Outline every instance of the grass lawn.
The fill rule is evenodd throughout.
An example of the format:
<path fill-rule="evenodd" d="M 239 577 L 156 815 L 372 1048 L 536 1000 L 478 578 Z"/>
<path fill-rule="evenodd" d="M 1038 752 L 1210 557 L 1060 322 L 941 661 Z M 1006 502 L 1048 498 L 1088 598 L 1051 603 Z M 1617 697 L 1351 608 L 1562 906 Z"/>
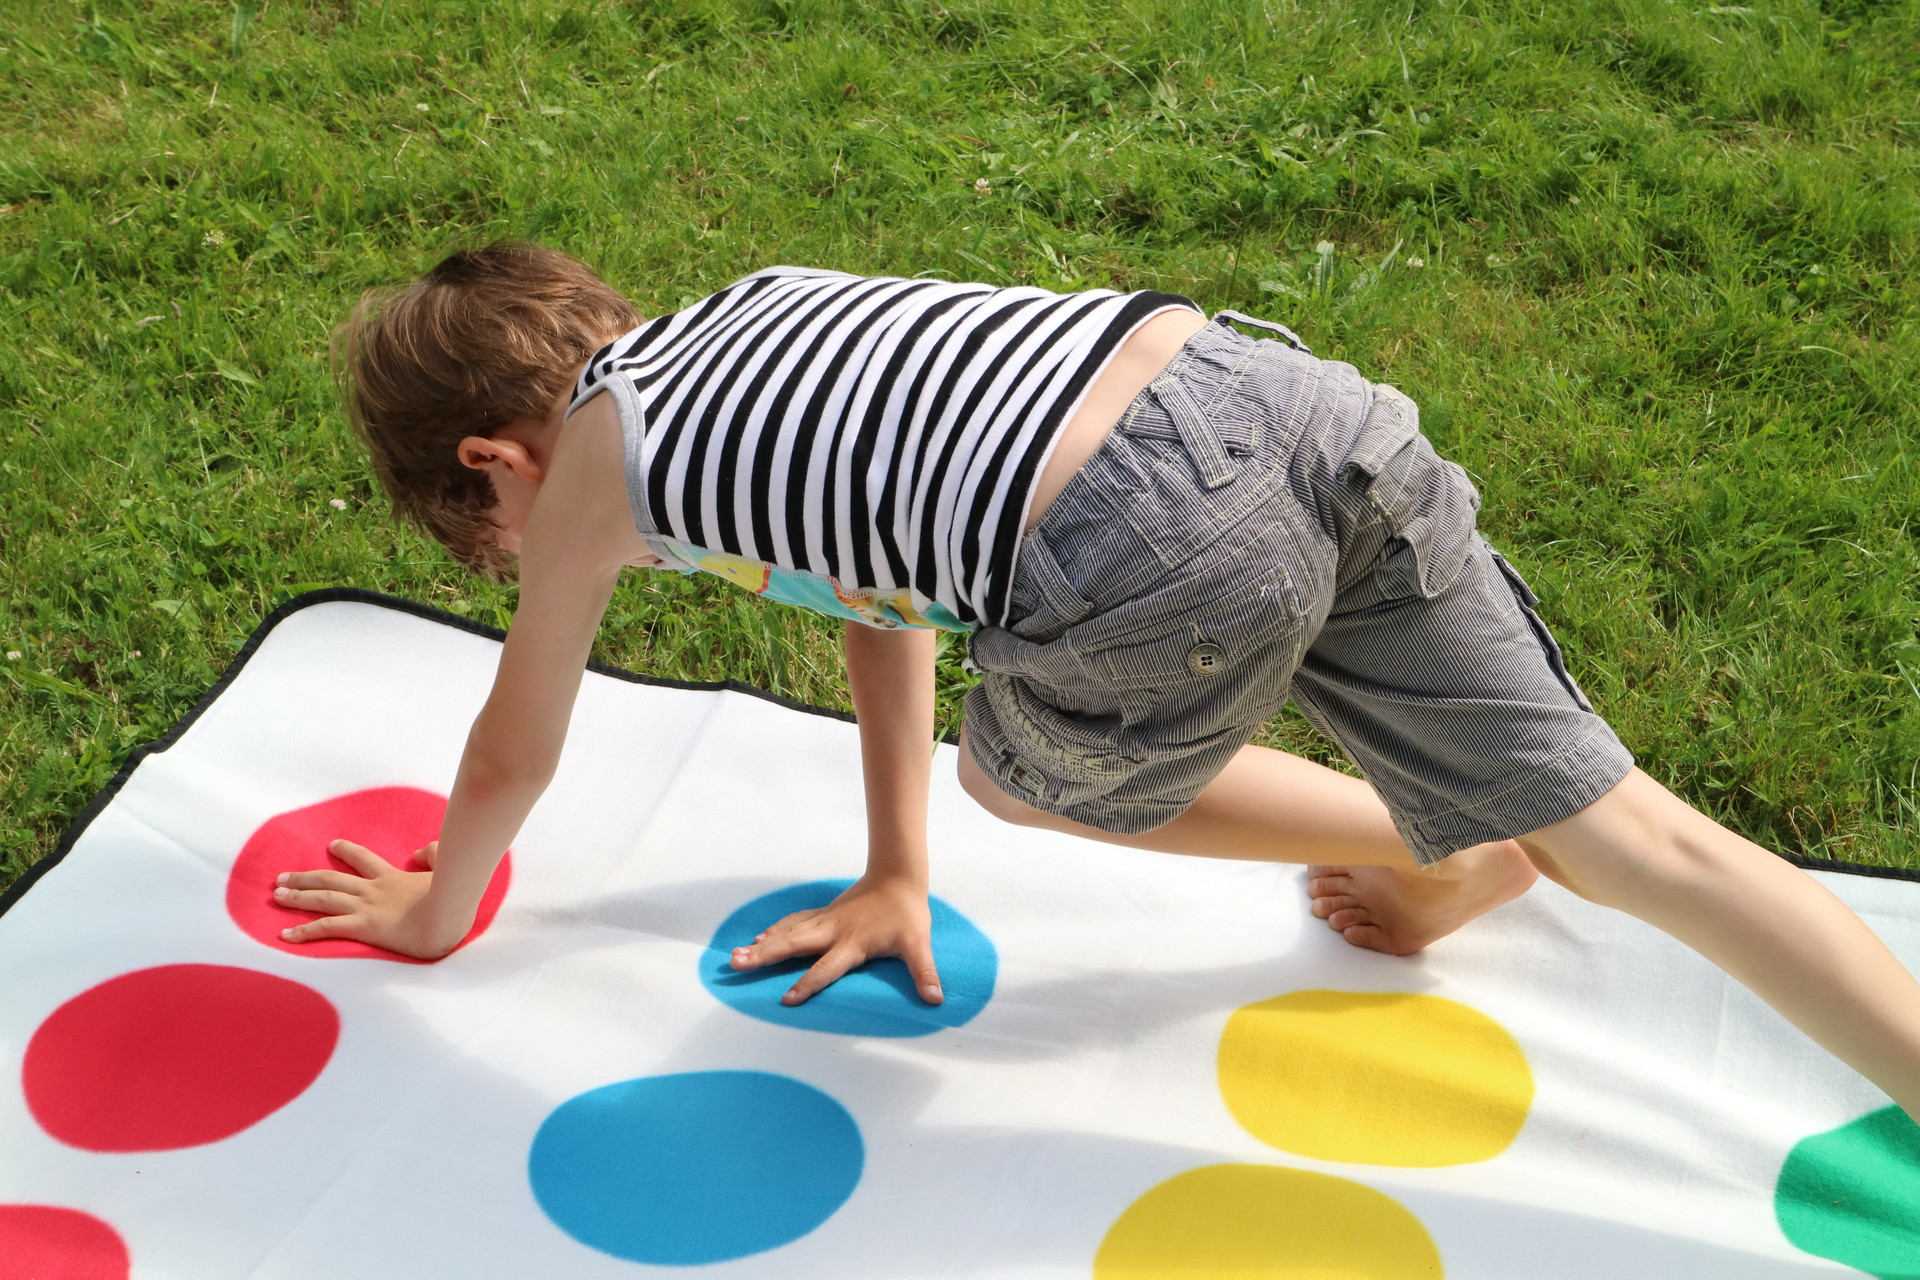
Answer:
<path fill-rule="evenodd" d="M 364 288 L 403 279 L 452 245 L 516 234 L 577 252 L 655 313 L 772 262 L 1077 287 L 1160 288 L 1277 319 L 1422 403 L 1425 430 L 1482 485 L 1484 529 L 1531 578 L 1584 686 L 1649 771 L 1748 836 L 1783 851 L 1920 868 L 1920 324 L 1920 7 L 1910 0 L 1776 0 L 1693 6 L 1649 0 L 1359 0 L 1334 6 L 1248 0 L 927 0 L 580 0 L 576 3 L 230 0 L 18 0 L 0 28 L 0 884 L 32 863 L 134 746 L 164 730 L 212 681 L 265 611 L 303 589 L 343 583 L 394 592 L 504 625 L 514 591 L 465 578 L 435 546 L 394 527 L 343 427 L 324 360 L 330 330 Z M 642 671 L 687 678 L 737 677 L 800 699 L 845 706 L 834 626 L 710 581 L 638 575 L 617 595 L 597 656 Z M 951 728 L 966 681 L 951 650 L 942 663 L 942 717 Z M 1327 747 L 1286 719 L 1269 736 L 1324 760 Z"/>

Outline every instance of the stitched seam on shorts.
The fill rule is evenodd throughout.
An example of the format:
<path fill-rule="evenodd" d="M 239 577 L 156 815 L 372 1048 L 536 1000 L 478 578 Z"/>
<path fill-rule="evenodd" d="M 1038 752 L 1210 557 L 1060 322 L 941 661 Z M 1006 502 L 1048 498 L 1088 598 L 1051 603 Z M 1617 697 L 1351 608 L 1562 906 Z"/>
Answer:
<path fill-rule="evenodd" d="M 1211 414 L 1215 408 L 1229 399 L 1237 390 L 1254 358 L 1258 353 L 1258 347 L 1254 346 L 1241 351 L 1222 379 L 1216 395 L 1202 405 L 1203 413 Z"/>
<path fill-rule="evenodd" d="M 1168 377 L 1179 381 L 1199 356 L 1183 347 L 1162 370 L 1134 398 L 1113 428 L 1116 433 L 1126 428 L 1141 414 L 1147 410 L 1151 399 L 1146 393 L 1152 390 L 1154 384 Z M 1240 352 L 1223 377 L 1224 391 L 1201 405 L 1202 412 L 1209 412 L 1238 386 L 1253 358 L 1257 353 L 1257 348 L 1250 348 Z M 1152 400 L 1153 407 L 1164 414 L 1165 410 Z"/>
<path fill-rule="evenodd" d="M 1466 804 L 1413 819 L 1412 824 L 1417 830 L 1428 824 L 1458 814 L 1472 812 L 1532 785 L 1548 772 L 1567 759 L 1587 748 L 1607 726 L 1602 722 L 1561 753 L 1553 757 L 1518 782 L 1491 795 L 1480 798 L 1471 804 Z"/>

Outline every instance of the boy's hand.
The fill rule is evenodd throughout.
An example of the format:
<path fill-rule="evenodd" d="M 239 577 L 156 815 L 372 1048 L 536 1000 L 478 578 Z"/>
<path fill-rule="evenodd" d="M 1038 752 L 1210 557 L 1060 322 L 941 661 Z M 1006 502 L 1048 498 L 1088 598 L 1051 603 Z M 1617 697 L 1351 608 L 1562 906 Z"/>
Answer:
<path fill-rule="evenodd" d="M 464 937 L 472 922 L 454 931 L 448 922 L 434 920 L 428 899 L 433 873 L 404 871 L 368 849 L 343 839 L 330 843 L 328 852 L 353 868 L 356 875 L 326 869 L 278 875 L 273 899 L 279 905 L 323 914 L 319 918 L 281 931 L 285 941 L 304 942 L 330 938 L 350 939 L 423 960 L 436 960 L 450 953 Z M 437 850 L 437 841 L 414 853 L 415 862 L 431 869 Z"/>
<path fill-rule="evenodd" d="M 827 907 L 789 914 L 757 937 L 752 945 L 733 949 L 730 962 L 735 970 L 750 970 L 798 956 L 817 955 L 821 957 L 782 998 L 783 1005 L 798 1005 L 866 961 L 891 955 L 902 959 L 912 975 L 919 994 L 928 1004 L 937 1005 L 944 1001 L 930 941 L 931 917 L 924 887 L 905 880 L 863 878 L 848 887 Z"/>

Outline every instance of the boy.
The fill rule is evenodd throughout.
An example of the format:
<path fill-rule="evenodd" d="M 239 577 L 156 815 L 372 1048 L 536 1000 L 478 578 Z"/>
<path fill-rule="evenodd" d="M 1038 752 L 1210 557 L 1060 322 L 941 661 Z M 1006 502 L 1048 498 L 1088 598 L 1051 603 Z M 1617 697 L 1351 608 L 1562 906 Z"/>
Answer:
<path fill-rule="evenodd" d="M 283 874 L 276 897 L 320 916 L 285 932 L 291 941 L 347 936 L 426 959 L 446 955 L 466 933 L 492 869 L 553 773 L 592 638 L 624 566 L 707 569 L 765 595 L 849 620 L 845 652 L 861 738 L 869 824 L 867 872 L 828 907 L 782 919 L 732 957 L 736 969 L 818 955 L 784 999 L 797 1004 L 868 958 L 900 956 L 928 1002 L 941 1000 L 927 905 L 926 813 L 935 626 L 964 632 L 984 680 L 968 695 L 959 774 L 969 794 L 1002 819 L 1165 852 L 1309 863 L 1312 910 L 1356 946 L 1409 954 L 1526 890 L 1539 874 L 1662 928 L 1725 968 L 1811 1036 L 1920 1115 L 1920 988 L 1856 917 L 1807 875 L 1698 814 L 1640 771 L 1570 678 L 1523 582 L 1473 531 L 1477 497 L 1460 469 L 1435 457 L 1405 396 L 1310 355 L 1287 330 L 1228 313 L 1210 324 L 1188 300 L 1158 293 L 1073 295 L 774 267 L 650 324 L 578 261 L 526 245 L 456 253 L 404 291 L 364 301 L 342 331 L 342 379 L 350 412 L 397 507 L 472 567 L 495 572 L 517 556 L 522 594 L 491 694 L 469 737 L 430 872 L 406 873 L 345 840 L 332 850 L 357 871 Z M 1366 770 L 1366 783 L 1247 741 L 1289 695 Z M 1281 335 L 1257 341 L 1217 322 L 1229 318 Z"/>

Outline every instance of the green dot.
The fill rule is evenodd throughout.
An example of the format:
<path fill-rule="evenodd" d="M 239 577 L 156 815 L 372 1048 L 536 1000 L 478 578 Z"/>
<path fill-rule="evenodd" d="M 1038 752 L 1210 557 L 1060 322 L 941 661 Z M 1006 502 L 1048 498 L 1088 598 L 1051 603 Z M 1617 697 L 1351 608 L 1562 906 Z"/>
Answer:
<path fill-rule="evenodd" d="M 1920 1128 L 1897 1107 L 1887 1107 L 1832 1130 L 1801 1140 L 1788 1155 L 1775 1188 L 1775 1211 L 1783 1232 L 1796 1248 L 1856 1268 L 1882 1280 L 1920 1280 Z"/>

